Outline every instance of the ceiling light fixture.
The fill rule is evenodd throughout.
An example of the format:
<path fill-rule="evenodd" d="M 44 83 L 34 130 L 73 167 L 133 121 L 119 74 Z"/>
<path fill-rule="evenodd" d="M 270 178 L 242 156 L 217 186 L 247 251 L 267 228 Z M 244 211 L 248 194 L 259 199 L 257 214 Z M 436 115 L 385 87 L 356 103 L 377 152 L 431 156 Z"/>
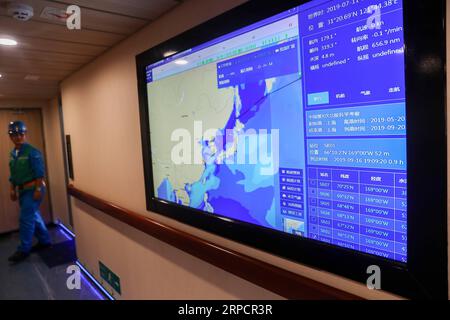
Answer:
<path fill-rule="evenodd" d="M 12 39 L 4 38 L 0 38 L 0 45 L 9 46 L 16 46 L 18 44 L 17 41 L 16 41 Z"/>

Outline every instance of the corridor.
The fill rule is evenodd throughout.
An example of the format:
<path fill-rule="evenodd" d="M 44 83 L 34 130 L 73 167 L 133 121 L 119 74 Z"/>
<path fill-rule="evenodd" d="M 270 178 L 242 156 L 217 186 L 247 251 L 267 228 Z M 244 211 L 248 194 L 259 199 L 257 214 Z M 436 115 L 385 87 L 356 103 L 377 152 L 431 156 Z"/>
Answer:
<path fill-rule="evenodd" d="M 53 242 L 53 247 L 38 253 L 32 253 L 27 260 L 17 264 L 11 264 L 7 259 L 15 250 L 19 241 L 19 237 L 18 233 L 12 233 L 0 236 L 0 300 L 104 300 L 105 298 L 81 272 L 81 289 L 69 290 L 67 286 L 67 280 L 70 275 L 66 273 L 68 267 L 75 264 L 75 243 L 73 238 L 59 227 L 53 227 L 49 229 Z"/>

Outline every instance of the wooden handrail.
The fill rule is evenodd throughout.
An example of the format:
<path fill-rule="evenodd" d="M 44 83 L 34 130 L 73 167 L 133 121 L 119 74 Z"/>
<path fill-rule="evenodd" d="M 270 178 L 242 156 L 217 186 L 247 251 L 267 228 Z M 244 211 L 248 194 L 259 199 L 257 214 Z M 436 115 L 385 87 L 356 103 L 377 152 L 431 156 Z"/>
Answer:
<path fill-rule="evenodd" d="M 155 238 L 190 254 L 219 268 L 288 299 L 301 299 L 328 300 L 332 299 L 353 300 L 362 298 L 349 293 L 294 273 L 257 259 L 226 248 L 156 221 L 142 215 L 123 208 L 84 192 L 71 185 L 68 188 L 68 193 L 75 198 L 121 221 Z"/>

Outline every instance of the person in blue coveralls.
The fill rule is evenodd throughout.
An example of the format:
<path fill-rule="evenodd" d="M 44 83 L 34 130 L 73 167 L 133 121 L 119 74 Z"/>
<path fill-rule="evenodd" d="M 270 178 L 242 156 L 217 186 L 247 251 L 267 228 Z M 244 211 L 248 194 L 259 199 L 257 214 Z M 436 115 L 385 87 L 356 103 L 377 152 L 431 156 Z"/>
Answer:
<path fill-rule="evenodd" d="M 20 244 L 17 250 L 8 260 L 15 263 L 22 261 L 28 257 L 31 252 L 42 250 L 51 246 L 51 240 L 48 231 L 40 213 L 39 208 L 45 195 L 46 189 L 44 178 L 45 176 L 45 165 L 41 152 L 26 142 L 27 129 L 24 123 L 20 121 L 10 122 L 8 130 L 9 136 L 15 147 L 11 152 L 9 165 L 10 167 L 10 197 L 13 202 L 19 200 L 20 208 Z M 39 242 L 32 247 L 33 238 L 35 234 Z"/>

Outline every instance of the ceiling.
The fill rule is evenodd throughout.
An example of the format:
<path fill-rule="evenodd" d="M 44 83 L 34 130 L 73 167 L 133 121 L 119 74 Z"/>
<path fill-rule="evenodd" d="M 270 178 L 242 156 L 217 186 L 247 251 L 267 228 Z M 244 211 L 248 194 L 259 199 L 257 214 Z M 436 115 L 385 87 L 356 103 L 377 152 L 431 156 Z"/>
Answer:
<path fill-rule="evenodd" d="M 14 47 L 0 46 L 0 99 L 51 99 L 57 95 L 59 82 L 119 42 L 143 27 L 177 5 L 182 0 L 25 0 L 9 1 L 0 0 L 0 37 L 11 37 L 17 41 L 18 45 Z M 52 20 L 41 16 L 44 9 L 48 7 L 66 10 L 67 6 L 74 4 L 81 8 L 81 30 L 69 30 L 65 22 L 57 19 Z M 32 5 L 34 12 L 33 18 L 25 22 L 19 21 L 8 15 L 7 7 L 10 2 Z M 25 76 L 39 76 L 38 80 L 25 80 Z"/>

